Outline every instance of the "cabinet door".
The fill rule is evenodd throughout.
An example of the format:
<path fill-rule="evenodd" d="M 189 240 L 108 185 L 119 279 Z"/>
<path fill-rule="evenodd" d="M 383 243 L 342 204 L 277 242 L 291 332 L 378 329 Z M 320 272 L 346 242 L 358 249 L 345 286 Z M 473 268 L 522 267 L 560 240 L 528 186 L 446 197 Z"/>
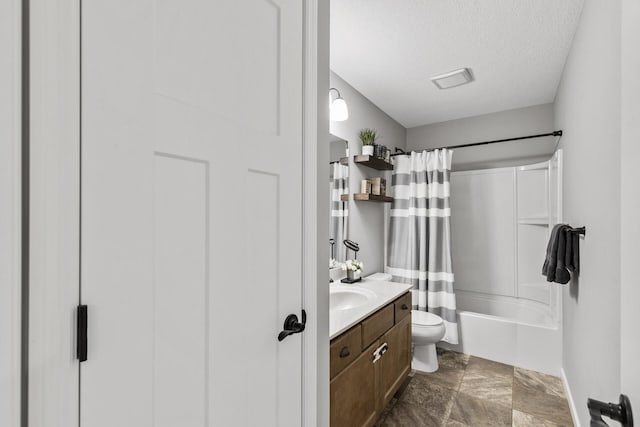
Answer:
<path fill-rule="evenodd" d="M 378 414 L 377 400 L 378 392 L 376 385 L 376 370 L 380 364 L 381 359 L 374 363 L 373 353 L 378 346 L 378 341 L 369 346 L 356 360 L 333 379 L 330 383 L 330 427 L 352 427 L 371 426 L 376 421 Z"/>
<path fill-rule="evenodd" d="M 391 399 L 409 373 L 411 364 L 411 315 L 407 316 L 386 333 L 381 339 L 381 345 L 386 343 L 389 347 L 380 360 L 380 396 L 382 399 L 381 405 L 383 409 Z"/>

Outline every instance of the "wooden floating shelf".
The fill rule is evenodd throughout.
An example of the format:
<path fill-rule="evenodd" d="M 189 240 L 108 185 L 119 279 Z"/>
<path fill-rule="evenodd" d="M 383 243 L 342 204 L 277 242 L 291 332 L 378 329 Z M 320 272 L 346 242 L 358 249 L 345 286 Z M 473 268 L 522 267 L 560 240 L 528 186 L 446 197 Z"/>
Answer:
<path fill-rule="evenodd" d="M 393 164 L 390 163 L 384 160 L 373 156 L 365 155 L 354 155 L 354 163 L 359 164 L 378 170 L 393 170 Z"/>
<path fill-rule="evenodd" d="M 366 193 L 357 193 L 353 194 L 353 199 L 357 201 L 371 201 L 375 202 L 390 203 L 394 201 L 393 197 L 387 196 L 377 195 Z"/>

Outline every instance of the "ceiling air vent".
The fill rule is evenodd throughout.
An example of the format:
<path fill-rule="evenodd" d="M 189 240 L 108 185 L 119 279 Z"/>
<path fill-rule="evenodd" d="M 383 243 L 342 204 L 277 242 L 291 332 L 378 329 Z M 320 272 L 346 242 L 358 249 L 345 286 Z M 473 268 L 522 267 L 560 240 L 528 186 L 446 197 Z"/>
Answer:
<path fill-rule="evenodd" d="M 439 89 L 446 89 L 466 84 L 472 82 L 474 79 L 470 68 L 463 68 L 432 77 L 431 80 Z"/>

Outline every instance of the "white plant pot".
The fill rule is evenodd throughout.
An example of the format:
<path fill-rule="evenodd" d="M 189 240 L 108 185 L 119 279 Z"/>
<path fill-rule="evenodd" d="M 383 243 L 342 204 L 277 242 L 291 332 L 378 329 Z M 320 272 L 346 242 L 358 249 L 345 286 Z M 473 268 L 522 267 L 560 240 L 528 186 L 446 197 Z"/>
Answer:
<path fill-rule="evenodd" d="M 356 271 L 348 270 L 347 273 L 347 278 L 350 280 L 356 280 L 360 278 L 361 276 L 361 270 Z"/>
<path fill-rule="evenodd" d="M 372 145 L 364 145 L 362 148 L 362 154 L 364 155 L 373 156 L 374 152 L 374 146 Z"/>

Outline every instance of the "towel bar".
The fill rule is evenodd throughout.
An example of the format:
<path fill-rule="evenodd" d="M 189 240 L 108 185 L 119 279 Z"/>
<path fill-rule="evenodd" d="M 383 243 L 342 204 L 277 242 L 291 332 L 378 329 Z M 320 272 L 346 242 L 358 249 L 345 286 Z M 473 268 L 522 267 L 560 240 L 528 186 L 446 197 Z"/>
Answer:
<path fill-rule="evenodd" d="M 584 225 L 583 227 L 575 228 L 568 230 L 570 232 L 580 234 L 578 235 L 586 236 L 586 228 Z"/>

